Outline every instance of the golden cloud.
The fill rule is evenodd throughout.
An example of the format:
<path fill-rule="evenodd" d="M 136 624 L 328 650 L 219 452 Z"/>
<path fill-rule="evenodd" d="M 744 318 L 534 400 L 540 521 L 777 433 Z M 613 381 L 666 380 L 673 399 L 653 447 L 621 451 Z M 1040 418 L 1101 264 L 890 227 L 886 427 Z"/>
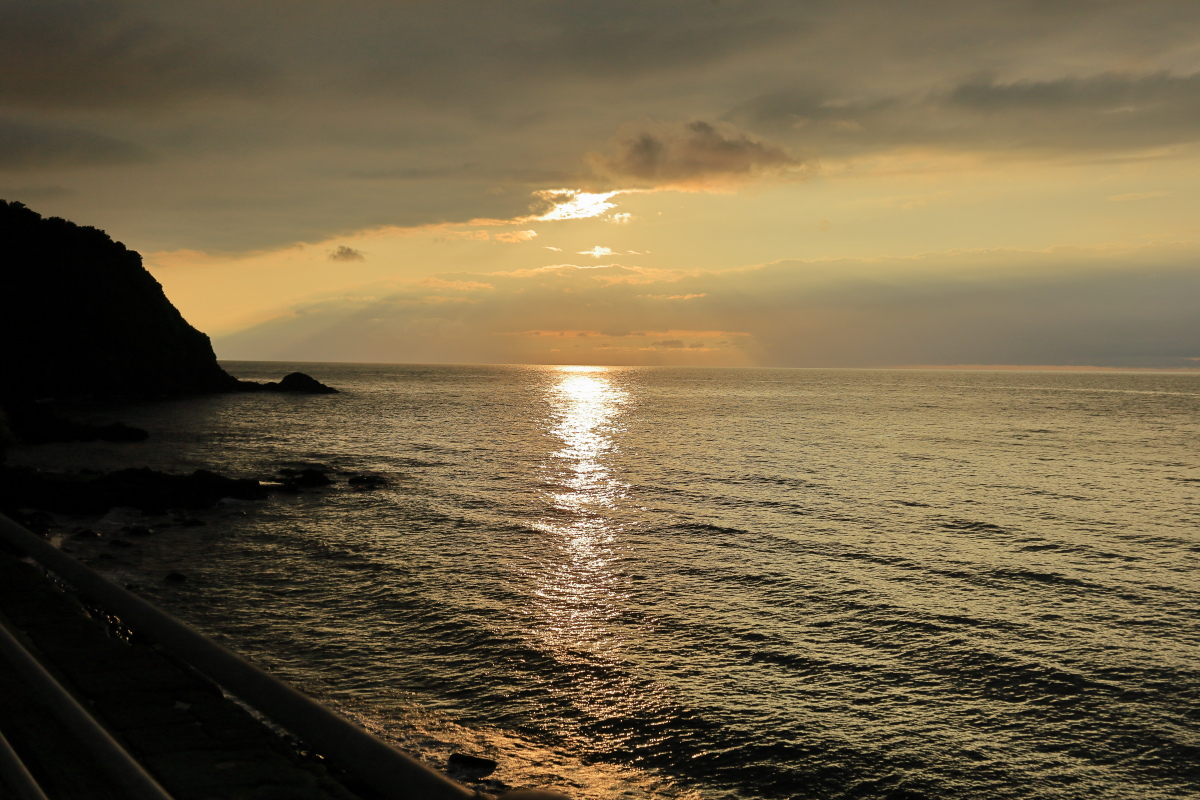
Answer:
<path fill-rule="evenodd" d="M 491 236 L 492 240 L 504 243 L 517 243 L 531 240 L 537 236 L 536 232 L 532 230 L 521 230 L 517 231 L 496 233 Z"/>

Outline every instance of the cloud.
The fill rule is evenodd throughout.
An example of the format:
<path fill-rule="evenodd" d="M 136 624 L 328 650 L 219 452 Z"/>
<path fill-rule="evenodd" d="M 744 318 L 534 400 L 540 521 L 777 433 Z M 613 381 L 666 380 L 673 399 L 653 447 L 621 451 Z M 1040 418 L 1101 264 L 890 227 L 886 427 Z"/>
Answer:
<path fill-rule="evenodd" d="M 682 364 L 853 367 L 910 365 L 1001 364 L 1174 368 L 1192 366 L 1200 355 L 1200 322 L 1192 299 L 1200 295 L 1199 244 L 1134 248 L 950 251 L 909 258 L 784 261 L 727 271 L 658 271 L 616 266 L 582 269 L 564 266 L 507 273 L 442 275 L 437 282 L 405 284 L 313 301 L 276 320 L 215 341 L 224 358 L 423 362 Z"/>
<path fill-rule="evenodd" d="M 292 0 L 282 14 L 276 5 L 220 0 L 10 0 L 0 3 L 0 117 L 40 129 L 88 131 L 129 148 L 87 145 L 85 163 L 113 169 L 60 177 L 63 157 L 8 158 L 45 173 L 15 183 L 60 186 L 68 191 L 45 211 L 99 222 L 144 249 L 258 250 L 335 239 L 351 230 L 527 216 L 530 191 L 547 187 L 725 188 L 769 176 L 805 174 L 810 164 L 910 148 L 1101 159 L 1137 147 L 1168 147 L 1197 138 L 1195 41 L 1200 5 L 1191 0 L 1119 2 L 960 0 L 802 2 L 771 0 L 696 3 L 683 0 L 619 0 L 598 5 L 532 0 L 490 5 L 464 0 L 434 4 L 368 3 L 344 15 L 328 0 Z M 630 124 L 610 147 L 603 146 L 624 123 L 645 119 L 705 121 L 714 134 L 670 122 Z M 583 219 L 597 208 L 545 206 L 558 219 Z M 154 153 L 153 164 L 138 166 L 130 147 Z M 602 173 L 589 174 L 584 156 L 595 149 Z M 623 220 L 610 209 L 596 218 Z"/>
<path fill-rule="evenodd" d="M 1160 71 L 1145 73 L 1103 72 L 1090 75 L 1004 81 L 995 76 L 973 76 L 947 89 L 934 88 L 852 97 L 808 86 L 774 90 L 737 106 L 729 116 L 802 140 L 827 155 L 849 155 L 915 146 L 1013 152 L 1036 150 L 1070 152 L 1158 147 L 1200 141 L 1200 73 L 1179 74 Z"/>
<path fill-rule="evenodd" d="M 536 237 L 537 233 L 532 230 L 521 230 L 517 231 L 496 233 L 492 235 L 492 240 L 504 243 L 516 243 L 529 241 Z"/>
<path fill-rule="evenodd" d="M 25 171 L 128 164 L 146 160 L 148 156 L 145 150 L 139 146 L 91 131 L 69 127 L 34 125 L 0 118 L 0 170 Z"/>
<path fill-rule="evenodd" d="M 1200 140 L 1200 73 L 1182 75 L 1160 72 L 1137 74 L 1107 72 L 1088 76 L 1004 82 L 993 79 L 975 80 L 956 87 L 943 99 L 948 109 L 967 110 L 978 115 L 977 120 L 992 124 L 992 135 L 1002 142 L 1020 146 L 1095 147 L 1146 147 Z"/>
<path fill-rule="evenodd" d="M 491 290 L 495 288 L 493 284 L 479 281 L 467 280 L 448 280 L 432 277 L 419 281 L 419 285 L 433 287 L 444 290 L 465 291 L 469 292 Z"/>
<path fill-rule="evenodd" d="M 1153 191 L 1151 192 L 1143 192 L 1114 195 L 1108 196 L 1106 199 L 1111 202 L 1125 202 L 1159 198 L 1171 195 L 1172 193 L 1168 191 Z"/>
<path fill-rule="evenodd" d="M 609 153 L 590 152 L 588 159 L 595 172 L 621 185 L 653 188 L 702 189 L 727 186 L 761 178 L 800 174 L 803 162 L 781 146 L 761 139 L 728 123 L 711 123 L 695 120 L 684 123 L 666 123 L 647 121 L 627 125 L 614 139 Z"/>
<path fill-rule="evenodd" d="M 17 185 L 19 186 L 6 187 L 0 186 L 0 198 L 22 201 L 50 200 L 66 197 L 72 194 L 70 190 L 58 185 Z"/>
<path fill-rule="evenodd" d="M 437 238 L 444 241 L 459 240 L 474 240 L 487 241 L 491 239 L 491 232 L 479 230 L 469 231 L 450 230 L 446 229 Z"/>
<path fill-rule="evenodd" d="M 605 256 L 614 255 L 614 251 L 607 247 L 598 245 L 589 250 L 581 251 L 578 254 L 591 256 L 598 259 Z"/>
<path fill-rule="evenodd" d="M 521 230 L 494 232 L 475 229 L 460 229 L 466 225 L 502 226 L 525 223 L 531 220 L 527 217 L 520 217 L 506 220 L 498 219 L 474 219 L 462 224 L 443 223 L 405 228 L 388 227 L 381 230 L 389 234 L 400 236 L 409 236 L 430 235 L 437 241 L 472 240 L 512 244 L 530 241 L 539 235 L 533 230 Z"/>
<path fill-rule="evenodd" d="M 1200 104 L 1196 94 L 1200 88 L 1200 74 L 1174 75 L 1164 71 L 1145 74 L 1114 73 L 1110 72 L 1087 76 L 1073 76 L 1047 80 L 1021 80 L 1004 83 L 992 78 L 978 79 L 959 85 L 946 96 L 949 103 L 982 111 L 1007 113 L 1020 110 L 1033 110 L 1057 112 L 1076 111 L 1107 113 L 1134 113 L 1151 109 L 1166 108 L 1181 111 L 1191 119 Z"/>
<path fill-rule="evenodd" d="M 329 260 L 342 262 L 365 261 L 365 253 L 345 245 L 339 245 L 336 249 L 329 252 L 328 257 Z"/>
<path fill-rule="evenodd" d="M 576 7 L 568 9 L 554 3 L 543 6 L 545 36 L 532 37 L 531 46 L 515 55 L 536 70 L 551 64 L 594 79 L 617 79 L 663 68 L 676 69 L 720 60 L 738 51 L 750 50 L 795 34 L 799 25 L 770 3 L 724 8 L 717 6 L 701 11 L 688 2 L 645 3 L 634 0 L 623 0 L 595 8 Z"/>
<path fill-rule="evenodd" d="M 217 46 L 151 18 L 138 4 L 105 0 L 40 0 L 36 2 L 6 2 L 0 5 L 0 101 L 11 107 L 42 108 L 91 108 L 168 105 L 203 95 L 220 94 L 246 95 L 267 82 L 268 72 L 261 61 L 246 55 L 221 55 Z"/>
<path fill-rule="evenodd" d="M 520 104 L 524 93 L 505 91 L 514 84 L 525 87 L 524 94 L 547 85 L 568 87 L 596 85 L 625 89 L 632 78 L 717 67 L 732 57 L 787 40 L 802 30 L 807 13 L 785 2 L 715 3 L 699 6 L 684 0 L 613 0 L 597 6 L 536 0 L 492 7 L 470 2 L 445 2 L 420 14 L 372 13 L 373 36 L 359 36 L 359 46 L 370 48 L 371 59 L 347 57 L 359 67 L 346 75 L 347 89 L 361 92 L 365 86 L 381 94 L 467 105 L 502 105 L 508 97 Z M 463 72 L 473 75 L 474 81 L 457 80 Z M 447 51 L 445 42 L 457 42 L 459 46 Z"/>
<path fill-rule="evenodd" d="M 574 280 L 582 273 L 587 273 L 583 280 L 602 285 L 619 284 L 648 284 L 673 281 L 691 273 L 689 271 L 673 269 L 658 269 L 614 264 L 596 265 L 557 264 L 531 269 L 523 269 L 491 274 L 516 279 L 544 279 L 560 281 L 564 280 L 569 281 Z"/>

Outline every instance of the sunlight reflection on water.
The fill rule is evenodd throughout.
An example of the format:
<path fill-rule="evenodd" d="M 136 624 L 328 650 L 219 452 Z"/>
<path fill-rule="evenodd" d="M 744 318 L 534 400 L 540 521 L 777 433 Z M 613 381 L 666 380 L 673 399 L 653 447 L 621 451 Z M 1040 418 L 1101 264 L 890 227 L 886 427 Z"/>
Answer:
<path fill-rule="evenodd" d="M 556 380 L 548 389 L 546 398 L 550 407 L 549 430 L 562 444 L 543 464 L 549 513 L 538 521 L 537 528 L 555 537 L 535 592 L 542 637 L 554 651 L 584 650 L 595 653 L 611 650 L 617 645 L 606 623 L 616 612 L 621 598 L 611 566 L 617 557 L 618 527 L 609 514 L 623 496 L 626 487 L 612 476 L 608 462 L 615 448 L 611 434 L 629 398 L 603 367 L 558 367 Z"/>

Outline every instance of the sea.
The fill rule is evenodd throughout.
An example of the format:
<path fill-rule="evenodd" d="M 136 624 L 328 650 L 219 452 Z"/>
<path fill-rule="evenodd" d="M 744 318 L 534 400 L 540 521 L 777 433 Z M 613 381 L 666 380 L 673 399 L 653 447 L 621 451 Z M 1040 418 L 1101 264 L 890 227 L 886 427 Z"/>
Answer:
<path fill-rule="evenodd" d="M 325 469 L 333 485 L 194 513 L 204 526 L 118 508 L 101 518 L 57 518 L 58 542 L 92 566 L 398 746 L 442 769 L 455 751 L 499 762 L 480 788 L 541 787 L 581 800 L 673 798 L 690 800 L 1090 798 L 1200 798 L 1200 374 L 1069 372 L 755 369 L 562 366 L 458 366 L 231 362 L 223 365 L 240 379 L 271 380 L 298 369 L 342 390 L 334 395 L 237 394 L 87 410 L 99 423 L 117 419 L 149 430 L 149 442 L 25 446 L 9 461 L 72 470 L 146 466 L 178 473 L 201 469 L 277 481 L 279 469 Z M 119 549 L 106 545 L 130 524 L 154 530 Z M 105 535 L 94 543 L 71 538 L 80 525 Z"/>

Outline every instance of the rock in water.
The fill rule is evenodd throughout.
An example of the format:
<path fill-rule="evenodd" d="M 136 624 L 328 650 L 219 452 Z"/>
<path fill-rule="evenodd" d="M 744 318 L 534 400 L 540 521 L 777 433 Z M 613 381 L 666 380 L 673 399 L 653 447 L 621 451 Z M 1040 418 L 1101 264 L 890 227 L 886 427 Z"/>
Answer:
<path fill-rule="evenodd" d="M 365 474 L 357 474 L 351 476 L 348 480 L 349 486 L 357 490 L 364 491 L 377 489 L 382 487 L 388 485 L 388 480 L 380 476 Z"/>
<path fill-rule="evenodd" d="M 338 390 L 322 383 L 304 373 L 298 372 L 293 372 L 281 379 L 278 384 L 278 391 L 320 394 L 337 393 Z"/>
<path fill-rule="evenodd" d="M 160 513 L 170 509 L 211 507 L 224 499 L 255 500 L 266 497 L 266 491 L 257 480 L 229 478 L 206 470 L 198 470 L 190 475 L 174 475 L 143 468 L 122 470 L 97 476 L 45 473 L 25 468 L 0 466 L 0 509 L 14 507 L 20 503 L 46 510 L 64 513 L 100 513 L 118 506 L 134 507 L 145 512 Z"/>
<path fill-rule="evenodd" d="M 289 489 L 304 488 L 313 488 L 331 485 L 333 482 L 324 471 L 312 468 L 306 468 L 302 470 L 298 470 L 287 468 L 281 468 L 278 473 L 284 477 L 283 486 Z"/>
<path fill-rule="evenodd" d="M 241 391 L 252 392 L 282 392 L 316 394 L 325 394 L 338 393 L 339 390 L 324 384 L 304 373 L 295 372 L 287 375 L 278 382 L 259 382 L 242 380 L 238 382 L 237 388 Z"/>
<path fill-rule="evenodd" d="M 485 777 L 495 771 L 498 765 L 496 761 L 488 759 L 455 752 L 451 754 L 448 760 L 448 764 L 451 769 L 468 775 L 473 778 L 480 778 Z"/>

